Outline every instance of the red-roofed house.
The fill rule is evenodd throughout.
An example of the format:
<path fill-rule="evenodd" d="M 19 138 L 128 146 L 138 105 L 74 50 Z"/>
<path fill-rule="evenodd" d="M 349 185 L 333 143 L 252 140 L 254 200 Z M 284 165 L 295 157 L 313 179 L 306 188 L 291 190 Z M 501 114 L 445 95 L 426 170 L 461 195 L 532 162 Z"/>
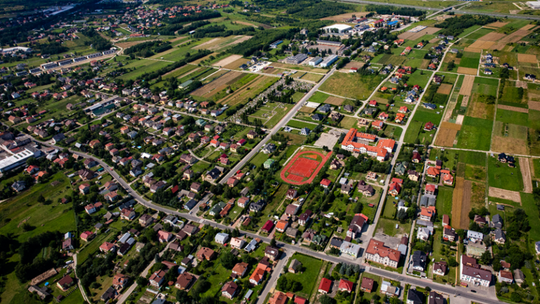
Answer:
<path fill-rule="evenodd" d="M 81 236 L 80 236 L 83 241 L 87 242 L 95 237 L 95 234 L 94 233 L 89 231 L 86 231 L 82 233 Z"/>
<path fill-rule="evenodd" d="M 318 291 L 319 292 L 324 294 L 328 294 L 330 291 L 332 285 L 332 281 L 326 278 L 322 278 L 322 279 L 319 286 Z"/>
<path fill-rule="evenodd" d="M 343 279 L 341 279 L 339 283 L 338 290 L 341 291 L 347 291 L 345 292 L 351 293 L 353 290 L 353 282 Z"/>
<path fill-rule="evenodd" d="M 331 185 L 331 181 L 329 179 L 323 178 L 320 183 L 320 184 L 323 188 L 327 188 Z"/>
<path fill-rule="evenodd" d="M 427 207 L 423 207 L 421 208 L 420 217 L 418 217 L 422 220 L 426 221 L 430 221 L 432 220 L 436 213 L 436 209 L 434 206 L 431 206 Z"/>

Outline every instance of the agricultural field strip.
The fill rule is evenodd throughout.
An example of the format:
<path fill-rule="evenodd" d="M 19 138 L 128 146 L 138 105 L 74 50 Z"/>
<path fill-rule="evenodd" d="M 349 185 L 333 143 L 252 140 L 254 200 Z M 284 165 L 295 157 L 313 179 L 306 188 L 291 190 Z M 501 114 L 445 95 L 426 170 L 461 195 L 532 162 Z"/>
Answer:
<path fill-rule="evenodd" d="M 496 120 L 498 108 L 499 94 L 496 94 L 496 97 L 494 109 L 494 114 L 493 118 L 494 122 Z M 490 150 L 492 150 L 493 139 L 495 132 L 495 123 L 493 123 L 492 128 L 491 138 L 490 145 Z M 499 79 L 497 88 L 497 92 L 499 91 L 500 85 L 500 79 Z"/>

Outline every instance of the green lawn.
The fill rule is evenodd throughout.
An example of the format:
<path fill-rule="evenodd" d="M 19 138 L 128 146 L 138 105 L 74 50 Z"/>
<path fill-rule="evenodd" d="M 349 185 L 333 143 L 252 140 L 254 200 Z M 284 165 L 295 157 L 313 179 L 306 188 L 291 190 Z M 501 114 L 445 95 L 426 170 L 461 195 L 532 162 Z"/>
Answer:
<path fill-rule="evenodd" d="M 444 186 L 438 188 L 438 193 L 436 203 L 436 208 L 440 214 L 445 214 L 451 217 L 452 208 L 452 204 L 453 188 Z"/>
<path fill-rule="evenodd" d="M 425 89 L 427 85 L 427 83 L 433 72 L 429 72 L 420 70 L 416 70 L 415 72 L 410 75 L 409 74 L 409 79 L 406 83 L 410 86 L 418 85 L 422 88 Z"/>
<path fill-rule="evenodd" d="M 317 124 L 305 122 L 293 120 L 291 120 L 287 123 L 287 127 L 288 126 L 300 129 L 306 127 L 312 130 L 317 126 Z"/>
<path fill-rule="evenodd" d="M 464 52 L 459 65 L 461 67 L 474 68 L 478 68 L 480 56 L 480 53 Z"/>
<path fill-rule="evenodd" d="M 309 102 L 310 101 L 318 103 L 324 103 L 324 102 L 330 95 L 322 93 L 323 92 L 316 92 L 309 98 Z"/>
<path fill-rule="evenodd" d="M 466 151 L 459 151 L 459 162 L 462 162 L 467 164 L 481 166 L 485 166 L 486 157 L 487 157 L 485 153 L 480 152 Z"/>
<path fill-rule="evenodd" d="M 528 113 L 524 113 L 513 111 L 501 109 L 497 109 L 496 120 L 502 122 L 511 124 L 515 124 L 524 126 L 528 126 Z"/>
<path fill-rule="evenodd" d="M 523 185 L 522 176 L 519 167 L 519 163 L 516 159 L 516 168 L 511 168 L 506 164 L 501 163 L 494 157 L 490 157 L 488 160 L 488 178 L 489 186 L 494 187 L 515 191 L 523 191 Z"/>
<path fill-rule="evenodd" d="M 320 88 L 321 91 L 332 93 L 341 96 L 363 100 L 369 97 L 373 91 L 385 77 L 385 75 L 372 75 L 366 76 L 355 73 L 335 73 L 323 83 Z"/>
<path fill-rule="evenodd" d="M 30 189 L 24 191 L 18 195 L 0 204 L 0 233 L 5 234 L 13 234 L 18 237 L 18 241 L 25 241 L 29 238 L 47 231 L 58 231 L 63 233 L 75 230 L 75 218 L 71 208 L 71 204 L 60 205 L 57 200 L 66 196 L 72 192 L 69 186 L 69 179 L 60 172 L 50 177 L 47 182 L 33 185 Z M 21 229 L 19 224 L 25 220 L 36 229 L 25 232 Z M 53 202 L 49 205 L 44 205 L 36 201 L 40 194 Z M 53 186 L 50 184 L 55 181 L 61 182 Z"/>
<path fill-rule="evenodd" d="M 315 284 L 319 284 L 316 279 L 321 269 L 322 264 L 322 260 L 311 257 L 303 254 L 295 253 L 289 260 L 289 265 L 292 259 L 297 259 L 301 263 L 305 270 L 303 273 L 299 273 L 295 274 L 291 273 L 287 273 L 283 275 L 289 280 L 294 280 L 300 282 L 302 285 L 302 290 L 296 292 L 296 294 L 306 298 L 310 297 Z"/>
<path fill-rule="evenodd" d="M 521 207 L 527 214 L 529 218 L 529 224 L 531 225 L 531 229 L 529 232 L 529 241 L 532 242 L 540 241 L 540 221 L 537 220 L 540 216 L 533 194 L 521 193 L 522 206 Z"/>
<path fill-rule="evenodd" d="M 466 116 L 463 122 L 462 128 L 459 133 L 457 147 L 462 148 L 480 150 L 486 150 L 486 151 L 490 149 L 492 126 L 493 122 L 489 120 L 477 118 Z"/>

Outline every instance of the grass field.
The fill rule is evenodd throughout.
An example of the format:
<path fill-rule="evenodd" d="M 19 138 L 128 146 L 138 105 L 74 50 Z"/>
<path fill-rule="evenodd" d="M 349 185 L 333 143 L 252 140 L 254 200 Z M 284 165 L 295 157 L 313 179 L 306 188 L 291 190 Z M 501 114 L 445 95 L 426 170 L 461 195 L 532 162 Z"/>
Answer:
<path fill-rule="evenodd" d="M 453 188 L 447 187 L 439 187 L 438 190 L 438 194 L 436 202 L 436 207 L 438 211 L 442 214 L 445 214 L 451 217 L 452 209 L 452 202 Z"/>
<path fill-rule="evenodd" d="M 484 150 L 488 151 L 490 148 L 491 135 L 493 122 L 489 120 L 477 118 L 466 116 L 463 122 L 462 128 L 459 133 L 457 147 L 462 148 L 480 150 Z"/>
<path fill-rule="evenodd" d="M 519 167 L 519 163 L 516 159 L 516 168 L 511 168 L 506 164 L 500 163 L 495 157 L 490 157 L 488 160 L 488 178 L 489 186 L 494 187 L 515 191 L 522 191 L 524 186 L 521 173 Z"/>
<path fill-rule="evenodd" d="M 125 80 L 134 80 L 139 77 L 146 73 L 150 73 L 158 70 L 170 64 L 170 62 L 158 61 L 141 59 L 132 64 L 126 66 L 125 68 L 131 65 L 135 70 L 122 75 L 118 78 Z"/>
<path fill-rule="evenodd" d="M 58 173 L 50 177 L 50 180 L 45 183 L 36 184 L 29 189 L 10 199 L 0 204 L 0 233 L 7 234 L 13 234 L 18 237 L 19 241 L 24 241 L 31 237 L 47 231 L 59 231 L 64 233 L 75 229 L 75 218 L 71 208 L 71 204 L 60 205 L 57 200 L 71 193 L 68 178 L 61 173 Z M 24 219 L 36 229 L 25 232 L 18 226 Z M 40 194 L 54 203 L 48 205 L 44 205 L 36 201 Z M 57 186 L 51 186 L 52 181 L 61 181 Z"/>
<path fill-rule="evenodd" d="M 497 121 L 500 121 L 504 123 L 521 125 L 524 126 L 528 126 L 528 113 L 524 113 L 513 111 L 502 109 L 497 109 L 496 118 Z"/>
<path fill-rule="evenodd" d="M 330 97 L 330 95 L 320 92 L 316 91 L 309 99 L 309 101 L 319 103 L 324 103 L 324 101 Z"/>
<path fill-rule="evenodd" d="M 480 54 L 478 53 L 464 52 L 460 62 L 458 66 L 469 68 L 478 68 L 480 56 Z"/>
<path fill-rule="evenodd" d="M 372 92 L 380 83 L 384 79 L 384 75 L 378 75 L 362 76 L 355 73 L 334 73 L 331 77 L 324 82 L 320 88 L 321 91 L 327 92 L 341 96 L 363 100 L 369 97 Z"/>
<path fill-rule="evenodd" d="M 432 72 L 422 71 L 423 70 L 418 70 L 410 75 L 409 74 L 409 79 L 406 83 L 410 86 L 418 85 L 422 88 L 425 89 L 427 85 L 427 83 L 432 74 Z"/>
<path fill-rule="evenodd" d="M 434 132 L 426 132 L 423 130 L 425 123 L 430 122 L 438 126 L 442 116 L 442 112 L 435 110 L 426 110 L 420 107 L 415 114 L 409 126 L 405 135 L 405 141 L 409 143 L 414 143 L 418 140 L 422 143 L 430 143 L 433 139 L 432 134 L 433 136 Z"/>
<path fill-rule="evenodd" d="M 311 295 L 311 293 L 314 288 L 314 284 L 318 284 L 315 279 L 319 274 L 322 265 L 322 261 L 306 255 L 295 253 L 289 260 L 289 264 L 292 259 L 297 259 L 301 263 L 305 270 L 303 273 L 299 273 L 295 274 L 291 273 L 287 273 L 283 275 L 288 279 L 300 282 L 302 285 L 302 289 L 296 293 L 302 297 L 309 298 Z"/>

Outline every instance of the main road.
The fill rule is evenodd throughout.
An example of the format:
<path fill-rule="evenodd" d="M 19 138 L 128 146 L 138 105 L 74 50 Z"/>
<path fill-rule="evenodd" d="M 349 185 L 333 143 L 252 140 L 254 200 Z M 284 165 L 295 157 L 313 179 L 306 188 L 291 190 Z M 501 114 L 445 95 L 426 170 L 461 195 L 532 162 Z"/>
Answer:
<path fill-rule="evenodd" d="M 318 89 L 336 70 L 335 66 L 322 78 L 320 82 L 315 85 L 275 126 L 271 129 L 267 131 L 267 135 L 236 165 L 221 179 L 220 183 L 225 184 L 229 178 L 233 176 L 239 170 L 262 149 L 267 142 L 270 141 L 271 137 L 275 134 L 291 120 L 296 114 L 300 108 L 302 108 L 305 103 Z"/>
<path fill-rule="evenodd" d="M 420 6 L 400 4 L 384 2 L 380 2 L 363 0 L 337 0 L 340 2 L 355 3 L 368 4 L 389 6 L 410 8 L 414 8 L 420 10 L 436 11 L 429 16 L 432 16 L 445 10 L 451 8 L 461 5 L 461 4 L 456 5 L 443 8 L 436 8 Z M 501 18 L 511 18 L 533 20 L 540 20 L 540 16 L 524 15 L 519 15 L 494 13 L 490 13 L 474 11 L 470 11 L 454 10 L 453 12 L 457 14 L 483 15 Z"/>

